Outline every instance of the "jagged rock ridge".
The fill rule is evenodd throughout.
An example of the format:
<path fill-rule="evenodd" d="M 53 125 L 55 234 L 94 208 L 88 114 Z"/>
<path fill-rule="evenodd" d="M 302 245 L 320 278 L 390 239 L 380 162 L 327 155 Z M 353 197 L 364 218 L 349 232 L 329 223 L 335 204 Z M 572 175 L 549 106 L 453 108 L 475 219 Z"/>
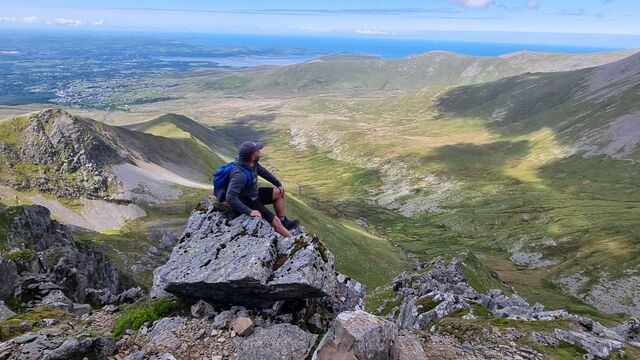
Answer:
<path fill-rule="evenodd" d="M 355 294 L 363 294 L 364 286 L 335 271 L 333 255 L 317 237 L 308 235 L 301 228 L 295 229 L 293 237 L 283 238 L 274 231 L 272 226 L 260 218 L 251 218 L 243 214 L 234 220 L 211 204 L 203 203 L 192 213 L 183 235 L 166 264 L 155 270 L 153 296 L 160 296 L 166 291 L 180 297 L 192 300 L 202 299 L 216 303 L 251 306 L 267 306 L 277 301 L 326 297 L 339 291 L 339 284 L 348 284 L 351 280 Z M 362 296 L 356 298 L 341 296 L 336 301 L 352 301 L 351 308 L 363 307 Z"/>

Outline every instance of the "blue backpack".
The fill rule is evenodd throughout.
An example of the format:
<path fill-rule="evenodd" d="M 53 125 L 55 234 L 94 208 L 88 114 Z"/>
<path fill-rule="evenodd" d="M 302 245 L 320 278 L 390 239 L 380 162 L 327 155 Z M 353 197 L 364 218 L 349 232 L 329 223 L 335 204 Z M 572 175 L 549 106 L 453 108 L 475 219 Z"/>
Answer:
<path fill-rule="evenodd" d="M 226 196 L 226 192 L 230 181 L 230 174 L 232 169 L 237 167 L 243 171 L 245 176 L 246 180 L 245 188 L 251 184 L 253 180 L 251 172 L 249 170 L 233 161 L 218 168 L 213 175 L 213 186 L 214 188 L 213 193 L 217 200 L 221 202 L 225 200 Z"/>

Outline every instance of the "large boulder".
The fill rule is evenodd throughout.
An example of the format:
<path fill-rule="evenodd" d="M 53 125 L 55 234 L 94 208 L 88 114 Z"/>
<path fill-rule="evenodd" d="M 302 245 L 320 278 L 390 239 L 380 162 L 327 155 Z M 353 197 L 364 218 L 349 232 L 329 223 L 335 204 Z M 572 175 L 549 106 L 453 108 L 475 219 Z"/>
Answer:
<path fill-rule="evenodd" d="M 396 348 L 396 344 L 399 333 L 396 325 L 392 322 L 363 311 L 341 312 L 336 318 L 334 324 L 324 336 L 313 356 L 313 360 L 353 359 L 386 360 L 397 359 L 399 354 Z"/>
<path fill-rule="evenodd" d="M 318 336 L 307 332 L 294 325 L 283 323 L 264 328 L 259 327 L 250 335 L 246 337 L 235 337 L 234 342 L 236 347 L 237 359 L 248 360 L 306 360 Z"/>
<path fill-rule="evenodd" d="M 192 213 L 184 233 L 166 264 L 154 272 L 154 286 L 152 296 L 162 296 L 164 291 L 185 299 L 195 301 L 202 299 L 217 303 L 251 306 L 267 306 L 279 300 L 295 300 L 326 296 L 335 292 L 337 285 L 333 256 L 320 240 L 299 230 L 293 237 L 285 238 L 277 234 L 271 225 L 260 218 L 243 215 L 232 220 L 224 213 L 217 211 L 212 207 L 207 209 L 200 207 Z"/>

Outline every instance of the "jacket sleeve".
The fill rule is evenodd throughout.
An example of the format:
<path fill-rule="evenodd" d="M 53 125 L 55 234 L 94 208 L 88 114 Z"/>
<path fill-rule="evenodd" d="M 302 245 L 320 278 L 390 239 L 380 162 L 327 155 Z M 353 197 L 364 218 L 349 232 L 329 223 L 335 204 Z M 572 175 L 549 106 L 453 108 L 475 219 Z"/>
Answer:
<path fill-rule="evenodd" d="M 259 176 L 265 179 L 275 186 L 278 187 L 282 186 L 282 183 L 271 173 L 265 168 L 263 167 L 258 163 L 257 166 L 257 172 Z"/>
<path fill-rule="evenodd" d="M 230 179 L 226 194 L 226 200 L 230 205 L 233 210 L 244 214 L 249 215 L 252 209 L 247 206 L 241 201 L 239 196 L 243 188 L 246 181 L 244 174 L 235 171 L 230 174 Z"/>

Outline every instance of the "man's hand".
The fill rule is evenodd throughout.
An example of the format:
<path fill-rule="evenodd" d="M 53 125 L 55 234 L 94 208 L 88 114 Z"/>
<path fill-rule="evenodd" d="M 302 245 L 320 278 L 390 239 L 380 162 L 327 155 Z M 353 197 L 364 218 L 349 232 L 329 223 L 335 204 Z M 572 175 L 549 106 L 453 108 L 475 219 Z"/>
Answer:
<path fill-rule="evenodd" d="M 278 187 L 279 192 L 280 190 L 280 195 L 283 199 L 285 195 L 285 190 L 281 185 L 280 187 Z"/>
<path fill-rule="evenodd" d="M 250 216 L 255 217 L 261 217 L 261 213 L 260 212 L 256 210 L 252 210 L 250 213 Z"/>

